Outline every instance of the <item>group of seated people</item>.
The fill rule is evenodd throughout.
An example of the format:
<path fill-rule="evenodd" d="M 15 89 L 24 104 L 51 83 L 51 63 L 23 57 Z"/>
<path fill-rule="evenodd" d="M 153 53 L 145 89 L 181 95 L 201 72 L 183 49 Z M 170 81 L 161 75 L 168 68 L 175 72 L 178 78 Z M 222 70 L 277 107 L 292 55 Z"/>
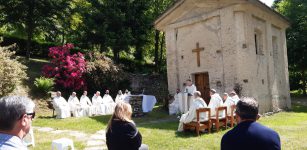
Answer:
<path fill-rule="evenodd" d="M 194 93 L 194 97 L 188 111 L 181 116 L 180 121 L 178 128 L 178 131 L 183 131 L 183 124 L 189 123 L 196 120 L 196 110 L 200 108 L 210 108 L 211 116 L 209 117 L 215 117 L 216 115 L 216 108 L 223 106 L 226 106 L 228 111 L 227 110 L 227 115 L 230 115 L 231 111 L 231 106 L 237 104 L 239 100 L 240 100 L 235 91 L 230 92 L 229 96 L 228 93 L 224 93 L 222 97 L 217 93 L 215 89 L 211 89 L 210 92 L 211 99 L 208 105 L 206 103 L 201 97 L 201 93 L 199 91 L 195 91 Z M 208 120 L 207 116 L 205 113 L 201 113 L 203 114 L 200 114 L 200 120 Z M 225 112 L 219 112 L 219 117 L 225 117 Z"/>
<path fill-rule="evenodd" d="M 131 94 L 130 93 L 127 89 L 124 94 L 123 94 L 121 90 L 119 90 L 119 91 L 114 102 L 113 98 L 112 98 L 109 93 L 109 89 L 108 91 L 107 89 L 103 97 L 100 96 L 100 92 L 98 91 L 96 92 L 92 98 L 92 102 L 90 99 L 87 95 L 87 91 L 84 91 L 82 96 L 80 98 L 80 102 L 77 96 L 76 92 L 72 92 L 67 102 L 61 95 L 61 92 L 59 91 L 56 92 L 56 96 L 53 99 L 52 103 L 54 108 L 56 112 L 56 117 L 59 118 L 65 118 L 73 116 L 76 117 L 90 116 L 97 115 L 108 115 L 113 113 L 117 102 L 122 101 L 124 101 L 125 97 L 126 97 Z"/>

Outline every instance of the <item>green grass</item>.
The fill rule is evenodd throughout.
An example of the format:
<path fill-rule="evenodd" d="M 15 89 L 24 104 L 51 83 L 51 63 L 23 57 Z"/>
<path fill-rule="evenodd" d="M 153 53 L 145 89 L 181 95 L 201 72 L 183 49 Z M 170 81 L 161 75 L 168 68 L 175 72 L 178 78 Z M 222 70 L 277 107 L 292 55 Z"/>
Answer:
<path fill-rule="evenodd" d="M 178 121 L 175 116 L 170 116 L 159 107 L 155 107 L 154 111 L 142 118 L 136 118 L 134 119 L 143 137 L 143 142 L 149 145 L 150 149 L 155 150 L 163 149 L 164 150 L 191 149 L 195 150 L 216 149 L 220 149 L 220 141 L 222 137 L 229 129 L 209 134 L 203 134 L 199 137 L 196 136 L 194 132 L 178 133 L 177 131 Z M 291 111 L 278 113 L 273 115 L 260 118 L 259 122 L 277 131 L 281 137 L 282 149 L 292 150 L 301 149 L 307 149 L 307 127 L 307 106 L 294 105 Z M 34 126 L 44 126 L 59 129 L 63 129 L 76 130 L 91 134 L 97 131 L 105 128 L 110 117 L 111 116 L 96 116 L 98 117 L 84 118 L 54 119 L 55 118 L 41 117 L 36 119 L 33 123 Z"/>

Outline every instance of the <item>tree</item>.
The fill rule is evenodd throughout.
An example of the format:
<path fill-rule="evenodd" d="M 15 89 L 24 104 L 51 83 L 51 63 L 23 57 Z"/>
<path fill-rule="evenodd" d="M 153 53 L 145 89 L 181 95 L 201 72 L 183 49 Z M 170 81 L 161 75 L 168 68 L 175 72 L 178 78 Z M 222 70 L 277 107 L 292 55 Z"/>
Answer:
<path fill-rule="evenodd" d="M 46 29 L 51 27 L 56 29 L 56 22 L 55 24 L 56 19 L 63 15 L 64 10 L 66 9 L 69 3 L 65 0 L 0 0 L 0 25 L 10 24 L 23 26 L 26 33 L 27 39 L 26 50 L 27 58 L 31 58 L 30 57 L 31 42 L 35 33 L 40 29 L 46 31 Z"/>
<path fill-rule="evenodd" d="M 307 81 L 307 25 L 307 0 L 276 0 L 274 4 L 275 9 L 289 19 L 291 24 L 290 28 L 287 31 L 287 41 L 288 51 L 289 69 L 293 77 L 299 77 L 300 81 L 299 84 L 305 95 L 306 95 Z M 290 83 L 293 87 L 294 83 Z M 296 82 L 296 87 L 298 87 Z M 298 80 L 291 80 L 296 81 Z"/>

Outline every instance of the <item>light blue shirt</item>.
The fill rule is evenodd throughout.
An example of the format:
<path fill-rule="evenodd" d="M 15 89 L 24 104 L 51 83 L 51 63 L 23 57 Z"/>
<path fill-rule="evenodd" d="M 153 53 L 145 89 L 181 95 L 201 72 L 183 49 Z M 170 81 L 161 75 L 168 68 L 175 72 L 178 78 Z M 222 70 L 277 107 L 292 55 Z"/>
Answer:
<path fill-rule="evenodd" d="M 19 137 L 7 134 L 1 133 L 0 134 L 0 150 L 27 150 L 27 148 L 23 143 L 21 139 Z"/>

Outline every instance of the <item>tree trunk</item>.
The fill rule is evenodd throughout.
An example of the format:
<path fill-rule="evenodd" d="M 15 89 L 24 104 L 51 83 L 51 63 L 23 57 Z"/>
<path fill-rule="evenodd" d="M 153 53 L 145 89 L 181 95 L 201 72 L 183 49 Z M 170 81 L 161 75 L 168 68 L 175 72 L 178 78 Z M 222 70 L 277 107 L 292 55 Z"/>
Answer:
<path fill-rule="evenodd" d="M 119 50 L 117 48 L 113 48 L 114 59 L 116 63 L 119 63 Z"/>
<path fill-rule="evenodd" d="M 164 38 L 165 34 L 164 31 L 161 38 L 160 49 L 160 57 L 158 58 L 160 58 L 159 62 L 159 66 L 161 66 L 163 59 L 163 52 L 164 48 L 165 36 Z"/>
<path fill-rule="evenodd" d="M 154 56 L 154 60 L 156 69 L 158 70 L 159 64 L 158 60 L 159 62 L 159 32 L 161 31 L 155 30 L 155 43 Z"/>
<path fill-rule="evenodd" d="M 142 61 L 143 59 L 143 50 L 141 46 L 140 47 L 141 44 L 140 43 L 136 43 L 135 47 L 136 47 L 135 59 L 138 60 Z"/>
<path fill-rule="evenodd" d="M 27 4 L 28 4 L 28 10 L 26 22 L 26 29 L 27 35 L 26 52 L 26 57 L 29 61 L 30 57 L 31 41 L 32 41 L 34 29 L 34 22 L 32 18 L 33 17 L 34 9 L 34 4 L 33 0 L 29 0 Z"/>
<path fill-rule="evenodd" d="M 303 95 L 306 96 L 307 95 L 306 90 L 307 81 L 305 80 L 307 80 L 305 76 L 305 71 L 304 70 L 301 72 L 302 76 L 302 80 L 303 86 L 302 84 Z"/>

